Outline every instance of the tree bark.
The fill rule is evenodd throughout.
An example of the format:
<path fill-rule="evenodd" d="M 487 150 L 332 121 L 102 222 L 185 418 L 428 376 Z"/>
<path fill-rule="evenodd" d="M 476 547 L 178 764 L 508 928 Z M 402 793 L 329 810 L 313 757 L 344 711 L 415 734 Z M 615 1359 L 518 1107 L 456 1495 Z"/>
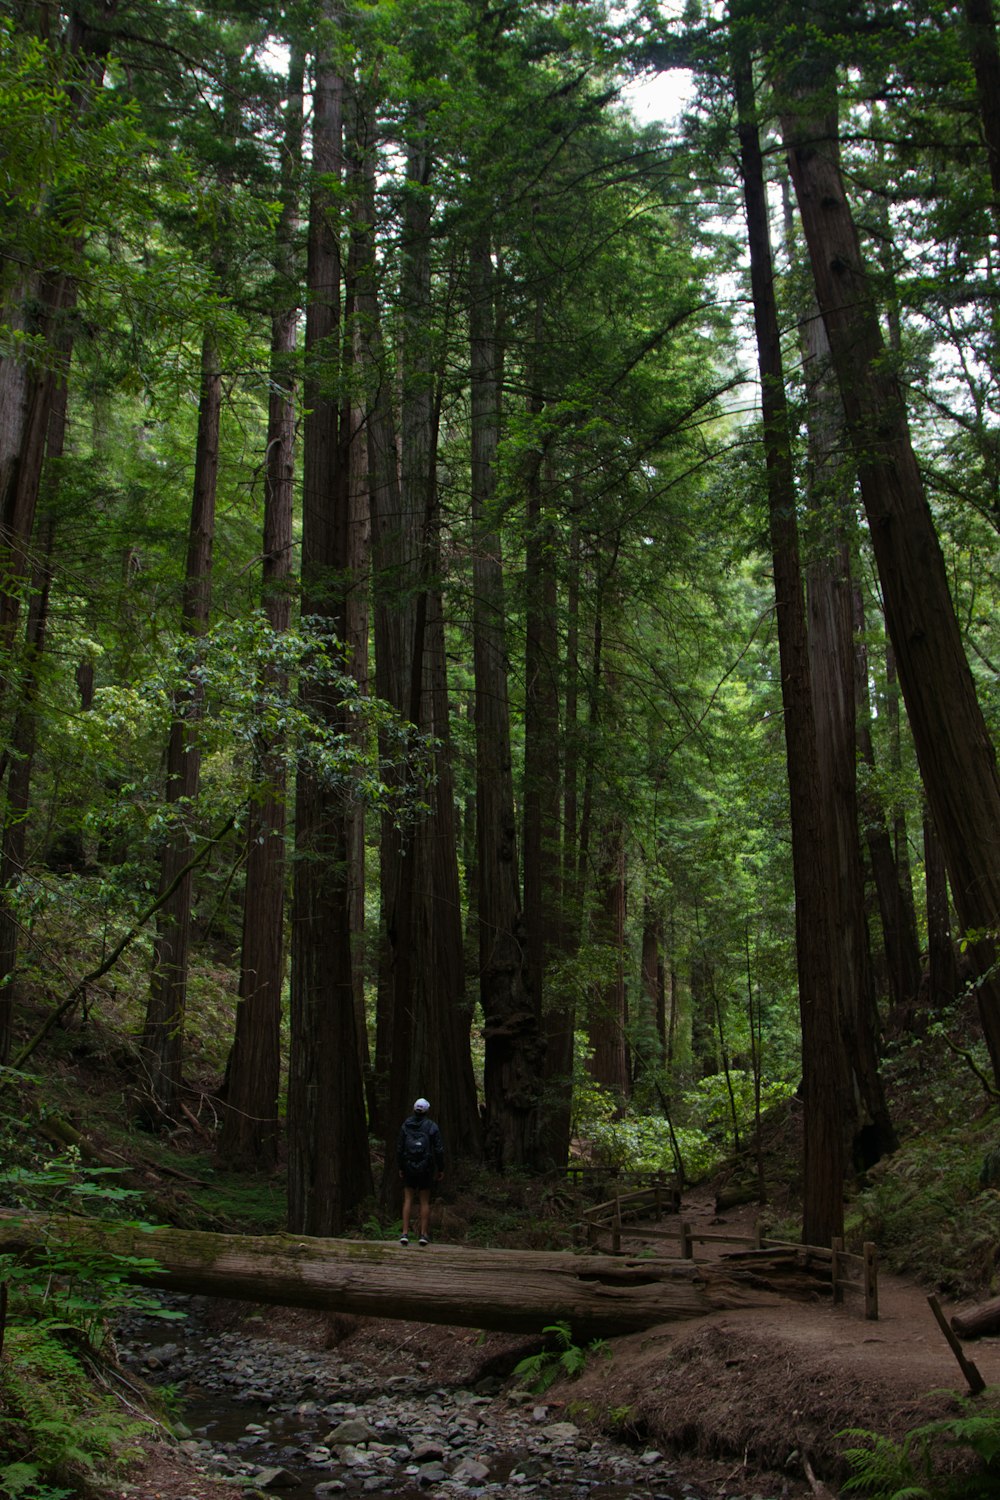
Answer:
<path fill-rule="evenodd" d="M 286 783 L 284 745 L 279 743 L 265 747 L 259 771 L 260 798 L 252 804 L 249 820 L 239 990 L 234 1040 L 227 1068 L 219 1154 L 232 1166 L 272 1166 L 277 1158 L 280 1072 L 280 1030 L 284 959 Z M 304 57 L 295 47 L 289 65 L 282 181 L 282 210 L 278 228 L 275 263 L 279 304 L 272 318 L 270 383 L 265 471 L 262 597 L 268 624 L 277 635 L 287 631 L 291 616 L 292 527 L 295 453 L 295 352 L 298 321 L 296 259 L 293 243 L 298 221 L 297 200 L 301 163 Z M 288 692 L 287 674 L 276 674 L 269 685 L 279 693 Z"/>
<path fill-rule="evenodd" d="M 357 1032 L 351 942 L 350 812 L 342 797 L 303 764 L 297 774 L 288 1100 L 288 1210 L 290 1227 L 299 1234 L 334 1233 L 342 1228 L 348 1213 L 372 1192 L 372 1182 Z M 302 557 L 302 613 L 322 621 L 342 643 L 346 633 L 345 591 L 349 587 L 348 502 L 349 463 L 332 372 L 339 371 L 342 356 L 340 203 L 336 188 L 343 175 L 343 80 L 334 61 L 339 11 L 337 0 L 324 0 L 322 34 L 316 58 L 313 109 L 313 182 L 310 197 L 307 267 L 308 300 L 305 342 Z M 304 689 L 310 709 L 340 734 L 351 734 L 337 687 L 314 683 Z"/>
<path fill-rule="evenodd" d="M 914 1018 L 918 1029 L 931 1016 L 938 1014 L 953 1002 L 960 989 L 959 968 L 952 936 L 947 878 L 941 846 L 929 812 L 925 810 L 923 828 L 927 941 L 927 983 L 923 1006 L 930 1016 L 919 1015 Z"/>
<path fill-rule="evenodd" d="M 812 1297 L 830 1287 L 829 1262 L 814 1268 L 803 1252 L 757 1252 L 734 1257 L 732 1266 L 599 1255 L 517 1250 L 489 1251 L 436 1245 L 418 1255 L 395 1245 L 290 1235 L 236 1236 L 168 1228 L 141 1229 L 86 1219 L 0 1214 L 0 1253 L 41 1253 L 52 1245 L 131 1258 L 120 1265 L 122 1275 L 136 1282 L 177 1292 L 328 1310 L 356 1315 L 536 1334 L 548 1323 L 565 1321 L 578 1341 L 626 1334 L 672 1320 L 698 1317 L 722 1309 L 773 1304 L 777 1291 Z"/>
<path fill-rule="evenodd" d="M 871 784 L 877 768 L 870 724 L 871 716 L 867 646 L 864 641 L 865 625 L 864 609 L 860 586 L 854 590 L 855 686 L 858 756 L 867 773 L 859 798 L 859 811 L 864 828 L 881 921 L 887 984 L 893 1011 L 898 1015 L 905 1015 L 913 1008 L 920 986 L 921 968 L 914 909 L 897 868 L 884 808 Z"/>
<path fill-rule="evenodd" d="M 867 1169 L 897 1144 L 878 1067 L 879 1022 L 864 897 L 864 875 L 859 830 L 851 561 L 848 537 L 852 501 L 841 477 L 842 415 L 823 324 L 814 306 L 803 328 L 803 364 L 808 403 L 809 498 L 814 524 L 812 551 L 806 570 L 809 656 L 821 796 L 825 805 L 829 833 L 823 849 L 833 928 L 831 959 L 837 966 L 838 1006 L 856 1110 L 851 1125 L 853 1158 L 858 1169 Z"/>
<path fill-rule="evenodd" d="M 630 1080 L 627 1047 L 627 1020 L 624 975 L 625 897 L 625 853 L 624 830 L 616 817 L 604 830 L 596 879 L 594 926 L 594 939 L 600 945 L 605 978 L 595 987 L 587 1027 L 592 1053 L 590 1072 L 597 1083 L 610 1090 L 619 1106 L 624 1107 L 629 1095 Z"/>
<path fill-rule="evenodd" d="M 837 114 L 827 67 L 804 50 L 790 81 L 794 100 L 783 113 L 782 129 L 820 306 L 829 337 L 881 582 L 887 623 L 927 797 L 944 848 L 955 904 L 963 927 L 977 938 L 971 949 L 981 976 L 995 963 L 996 943 L 984 934 L 994 933 L 1000 920 L 1000 870 L 994 854 L 1000 843 L 1000 787 L 994 750 L 978 702 L 949 589 L 945 566 L 910 437 L 903 393 L 882 339 L 876 299 L 867 275 L 839 164 Z M 995 1077 L 1000 1083 L 1000 986 L 988 977 L 977 992 L 982 1023 Z"/>
<path fill-rule="evenodd" d="M 536 1165 L 539 1095 L 542 1055 L 535 1000 L 528 981 L 525 922 L 520 892 L 510 732 L 505 606 L 500 537 L 493 516 L 501 370 L 494 323 L 492 262 L 488 237 L 480 234 L 470 248 L 470 295 L 471 460 L 473 541 L 473 626 L 475 681 L 477 873 L 480 999 L 484 1018 L 485 1159 L 495 1171 Z M 525 853 L 527 886 L 530 843 L 526 810 Z"/>
<path fill-rule="evenodd" d="M 762 156 L 759 138 L 746 21 L 739 21 L 732 33 L 732 60 L 737 106 L 741 172 L 747 217 L 755 327 L 759 361 L 767 486 L 784 713 L 796 913 L 796 947 L 801 1025 L 804 1112 L 803 1239 L 824 1245 L 843 1232 L 844 1132 L 852 1110 L 838 1009 L 830 909 L 824 854 L 829 836 L 816 774 L 817 746 L 799 557 L 796 500 Z"/>
<path fill-rule="evenodd" d="M 161 859 L 159 891 L 172 891 L 158 913 L 152 973 L 141 1046 L 145 1075 L 140 1086 L 139 1110 L 148 1125 L 158 1127 L 173 1120 L 182 1076 L 193 879 L 190 863 L 194 836 L 190 815 L 199 790 L 201 755 L 196 730 L 203 711 L 203 694 L 195 676 L 176 701 L 167 750 L 165 799 L 174 819 Z M 203 337 L 194 483 L 181 615 L 181 627 L 193 640 L 206 631 L 209 619 L 222 389 L 219 353 L 214 332 L 208 328 Z"/>

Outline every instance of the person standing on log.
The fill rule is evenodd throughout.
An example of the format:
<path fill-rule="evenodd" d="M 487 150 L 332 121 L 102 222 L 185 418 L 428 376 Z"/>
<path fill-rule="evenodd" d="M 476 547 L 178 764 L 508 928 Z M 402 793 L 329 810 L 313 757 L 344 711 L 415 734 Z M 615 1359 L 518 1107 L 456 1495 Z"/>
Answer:
<path fill-rule="evenodd" d="M 400 1244 L 406 1246 L 409 1242 L 409 1230 L 415 1192 L 419 1201 L 419 1245 L 424 1248 L 429 1241 L 430 1202 L 432 1186 L 442 1180 L 444 1171 L 444 1148 L 439 1126 L 429 1117 L 430 1103 L 421 1096 L 415 1101 L 411 1115 L 402 1124 L 397 1143 L 397 1163 L 404 1190 Z"/>

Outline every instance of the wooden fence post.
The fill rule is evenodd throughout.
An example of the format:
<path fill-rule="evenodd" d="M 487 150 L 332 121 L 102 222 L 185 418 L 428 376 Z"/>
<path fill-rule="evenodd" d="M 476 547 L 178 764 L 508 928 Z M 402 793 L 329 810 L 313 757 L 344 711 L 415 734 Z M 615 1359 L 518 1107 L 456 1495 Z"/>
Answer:
<path fill-rule="evenodd" d="M 763 1241 L 762 1222 L 759 1217 L 755 1222 L 754 1226 L 753 1247 L 756 1250 L 761 1250 Z"/>
<path fill-rule="evenodd" d="M 831 1239 L 831 1272 L 833 1299 L 834 1303 L 841 1303 L 843 1299 L 843 1288 L 840 1284 L 840 1262 L 843 1249 L 843 1238 L 838 1236 Z"/>
<path fill-rule="evenodd" d="M 685 1259 L 693 1259 L 693 1245 L 691 1233 L 691 1227 L 689 1223 L 683 1222 L 680 1227 L 681 1253 L 681 1257 Z"/>
<path fill-rule="evenodd" d="M 877 1247 L 873 1242 L 865 1242 L 863 1246 L 864 1270 L 864 1290 L 865 1318 L 869 1320 L 878 1320 Z"/>
<path fill-rule="evenodd" d="M 614 1211 L 612 1222 L 612 1254 L 617 1255 L 621 1254 L 621 1205 L 619 1196 L 616 1192 Z"/>

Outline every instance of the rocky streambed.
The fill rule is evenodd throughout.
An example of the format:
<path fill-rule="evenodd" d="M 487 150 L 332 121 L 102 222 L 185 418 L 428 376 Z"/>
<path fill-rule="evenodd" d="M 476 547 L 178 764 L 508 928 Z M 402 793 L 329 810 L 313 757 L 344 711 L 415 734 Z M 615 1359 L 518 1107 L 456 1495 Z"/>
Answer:
<path fill-rule="evenodd" d="M 559 1500 L 703 1500 L 709 1491 L 683 1473 L 683 1465 L 649 1445 L 627 1445 L 583 1428 L 565 1408 L 518 1388 L 509 1377 L 460 1375 L 455 1384 L 442 1379 L 442 1361 L 421 1358 L 420 1339 L 403 1333 L 414 1325 L 398 1325 L 398 1350 L 392 1349 L 393 1325 L 387 1325 L 373 1362 L 370 1343 L 352 1338 L 332 1348 L 306 1347 L 268 1333 L 285 1315 L 277 1309 L 238 1328 L 213 1328 L 212 1305 L 199 1298 L 176 1298 L 174 1304 L 189 1314 L 182 1323 L 163 1324 L 147 1318 L 124 1327 L 117 1338 L 120 1360 L 149 1383 L 168 1386 L 180 1416 L 174 1427 L 183 1449 L 201 1474 L 227 1477 L 238 1494 L 281 1494 L 288 1500 L 320 1500 L 327 1496 L 404 1496 L 449 1497 L 536 1496 Z M 747 1492 L 712 1488 L 714 1498 L 726 1493 L 734 1500 L 755 1500 Z"/>

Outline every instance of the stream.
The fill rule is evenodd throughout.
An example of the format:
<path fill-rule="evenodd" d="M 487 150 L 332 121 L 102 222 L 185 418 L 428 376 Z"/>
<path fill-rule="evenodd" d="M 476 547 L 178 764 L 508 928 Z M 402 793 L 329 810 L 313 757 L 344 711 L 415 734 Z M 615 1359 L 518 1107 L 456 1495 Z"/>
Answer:
<path fill-rule="evenodd" d="M 257 1320 L 262 1332 L 216 1331 L 206 1318 L 207 1299 L 176 1296 L 163 1301 L 187 1314 L 182 1322 L 135 1317 L 121 1326 L 116 1339 L 121 1362 L 150 1384 L 169 1387 L 174 1408 L 182 1415 L 173 1425 L 184 1449 L 202 1471 L 232 1478 L 235 1493 L 264 1491 L 293 1500 L 379 1496 L 472 1500 L 500 1495 L 570 1500 L 706 1500 L 707 1490 L 684 1477 L 676 1461 L 651 1447 L 631 1446 L 582 1430 L 559 1409 L 493 1375 L 468 1387 L 439 1385 L 409 1350 L 396 1373 L 369 1372 L 351 1356 L 350 1341 L 331 1349 L 310 1349 L 266 1336 L 268 1319 L 281 1318 L 280 1308 Z M 760 1500 L 764 1498 L 725 1490 L 730 1500 Z"/>

